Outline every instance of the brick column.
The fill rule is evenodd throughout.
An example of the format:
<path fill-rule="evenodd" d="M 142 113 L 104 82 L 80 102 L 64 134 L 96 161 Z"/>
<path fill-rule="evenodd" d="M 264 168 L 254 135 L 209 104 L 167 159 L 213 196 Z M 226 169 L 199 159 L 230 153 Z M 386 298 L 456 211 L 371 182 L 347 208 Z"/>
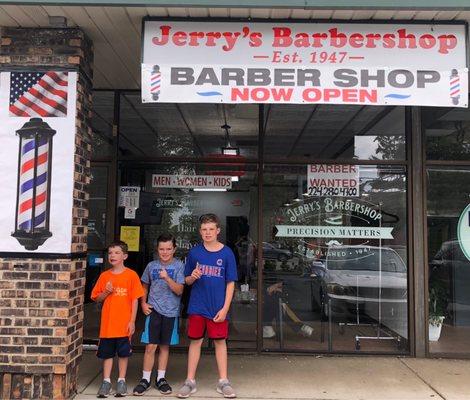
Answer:
<path fill-rule="evenodd" d="M 76 70 L 79 76 L 77 87 L 77 113 L 75 135 L 75 144 L 72 239 L 71 254 L 59 257 L 52 255 L 40 258 L 0 258 L 0 399 L 30 399 L 46 398 L 69 399 L 76 391 L 77 371 L 82 352 L 83 306 L 85 281 L 88 204 L 87 186 L 89 179 L 91 140 L 91 105 L 92 45 L 80 29 L 49 29 L 1 28 L 0 67 L 5 71 L 16 69 L 33 70 L 39 68 Z"/>

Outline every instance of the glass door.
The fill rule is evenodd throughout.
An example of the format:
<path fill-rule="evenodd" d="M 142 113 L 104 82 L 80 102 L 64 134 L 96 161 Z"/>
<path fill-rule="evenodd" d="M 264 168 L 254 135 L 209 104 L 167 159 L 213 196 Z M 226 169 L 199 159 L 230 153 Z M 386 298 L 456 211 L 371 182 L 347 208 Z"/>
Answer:
<path fill-rule="evenodd" d="M 155 245 L 157 237 L 163 233 L 170 233 L 176 237 L 177 246 L 176 257 L 184 261 L 189 250 L 200 242 L 198 220 L 200 215 L 211 212 L 217 214 L 221 221 L 220 241 L 232 249 L 236 257 L 239 280 L 237 284 L 230 315 L 230 336 L 228 344 L 230 348 L 256 349 L 257 294 L 256 289 L 257 275 L 256 271 L 257 205 L 258 188 L 256 164 L 245 164 L 237 162 L 230 164 L 205 163 L 191 164 L 150 164 L 124 163 L 121 168 L 120 187 L 138 188 L 140 195 L 138 206 L 132 216 L 127 215 L 125 207 L 118 207 L 118 222 L 120 235 L 127 230 L 137 230 L 139 238 L 134 249 L 129 254 L 128 265 L 141 275 L 146 265 L 155 258 Z M 182 298 L 182 323 L 180 327 L 180 346 L 188 346 L 185 329 L 190 288 L 186 288 Z M 136 332 L 143 330 L 143 314 L 139 312 Z M 140 343 L 139 335 L 135 335 L 135 345 Z"/>

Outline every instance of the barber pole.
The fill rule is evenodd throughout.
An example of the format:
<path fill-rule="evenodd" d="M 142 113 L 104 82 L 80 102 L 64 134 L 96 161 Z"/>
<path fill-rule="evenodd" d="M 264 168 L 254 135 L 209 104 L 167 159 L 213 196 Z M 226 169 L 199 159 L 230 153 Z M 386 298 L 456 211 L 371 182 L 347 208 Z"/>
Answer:
<path fill-rule="evenodd" d="M 452 69 L 450 77 L 450 96 L 454 105 L 458 105 L 460 100 L 460 78 L 457 69 Z"/>
<path fill-rule="evenodd" d="M 19 147 L 17 193 L 15 231 L 11 234 L 28 250 L 35 250 L 45 242 L 52 234 L 49 230 L 51 176 L 52 154 L 52 139 L 56 132 L 45 122 L 40 118 L 32 118 L 16 131 L 20 139 Z"/>
<path fill-rule="evenodd" d="M 155 102 L 159 99 L 161 84 L 161 74 L 159 65 L 154 65 L 152 70 L 151 77 L 151 92 L 152 98 Z"/>

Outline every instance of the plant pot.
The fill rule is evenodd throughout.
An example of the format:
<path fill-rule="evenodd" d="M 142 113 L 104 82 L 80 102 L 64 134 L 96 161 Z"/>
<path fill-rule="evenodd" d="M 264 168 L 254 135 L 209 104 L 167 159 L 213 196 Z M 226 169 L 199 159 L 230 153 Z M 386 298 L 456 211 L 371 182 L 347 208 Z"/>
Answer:
<path fill-rule="evenodd" d="M 429 323 L 429 341 L 437 341 L 439 340 L 442 328 L 444 317 L 439 317 L 440 322 Z"/>

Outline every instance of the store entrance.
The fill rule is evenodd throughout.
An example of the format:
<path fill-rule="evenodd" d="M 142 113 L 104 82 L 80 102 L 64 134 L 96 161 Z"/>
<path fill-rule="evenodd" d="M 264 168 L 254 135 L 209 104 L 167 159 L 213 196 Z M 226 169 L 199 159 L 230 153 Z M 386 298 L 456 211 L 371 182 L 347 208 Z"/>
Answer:
<path fill-rule="evenodd" d="M 127 265 L 141 275 L 146 265 L 155 258 L 155 241 L 161 233 L 171 233 L 176 237 L 177 247 L 176 257 L 184 260 L 191 248 L 199 242 L 198 219 L 202 213 L 216 213 L 222 222 L 220 240 L 233 250 L 237 264 L 238 280 L 231 309 L 229 349 L 338 353 L 359 352 L 403 354 L 408 351 L 408 256 L 406 132 L 404 108 L 333 105 L 293 106 L 282 105 L 142 104 L 137 93 L 122 93 L 120 100 L 119 140 L 116 144 L 117 168 L 114 238 L 120 238 L 132 245 Z M 346 174 L 354 170 L 355 191 L 322 191 L 312 186 L 311 171 Z M 99 306 L 91 303 L 85 306 L 85 339 L 98 340 Z M 185 335 L 186 309 L 189 293 L 187 288 L 182 298 L 181 348 L 188 345 Z M 134 344 L 140 346 L 140 333 L 143 329 L 143 315 L 139 313 Z M 105 269 L 104 263 L 96 271 Z"/>
<path fill-rule="evenodd" d="M 120 188 L 139 188 L 139 206 L 130 218 L 122 198 L 119 204 L 117 221 L 120 238 L 126 241 L 131 247 L 127 264 L 141 276 L 146 265 L 156 257 L 155 250 L 156 239 L 163 233 L 170 233 L 175 236 L 177 245 L 176 257 L 184 261 L 190 249 L 200 242 L 198 216 L 209 212 L 217 214 L 221 222 L 220 240 L 232 249 L 236 257 L 239 280 L 237 284 L 230 315 L 230 332 L 229 349 L 256 349 L 256 321 L 257 299 L 255 287 L 257 280 L 255 260 L 257 229 L 257 213 L 256 209 L 258 190 L 256 165 L 238 165 L 205 163 L 191 164 L 149 164 L 123 163 L 120 172 Z M 184 332 L 187 316 L 186 312 L 190 291 L 188 286 L 182 297 L 182 309 L 180 329 L 180 346 L 187 346 L 188 342 Z M 228 177 L 230 181 L 222 183 L 223 187 L 212 187 L 205 179 L 211 175 L 207 170 L 218 171 L 218 177 Z M 181 178 L 190 175 L 200 177 L 199 182 L 192 181 L 165 184 L 163 177 Z M 144 315 L 140 313 L 136 324 L 137 332 L 143 331 Z M 138 334 L 133 340 L 137 346 L 140 342 L 140 338 Z M 202 181 L 207 187 L 196 187 Z M 212 346 L 207 341 L 205 346 Z"/>

